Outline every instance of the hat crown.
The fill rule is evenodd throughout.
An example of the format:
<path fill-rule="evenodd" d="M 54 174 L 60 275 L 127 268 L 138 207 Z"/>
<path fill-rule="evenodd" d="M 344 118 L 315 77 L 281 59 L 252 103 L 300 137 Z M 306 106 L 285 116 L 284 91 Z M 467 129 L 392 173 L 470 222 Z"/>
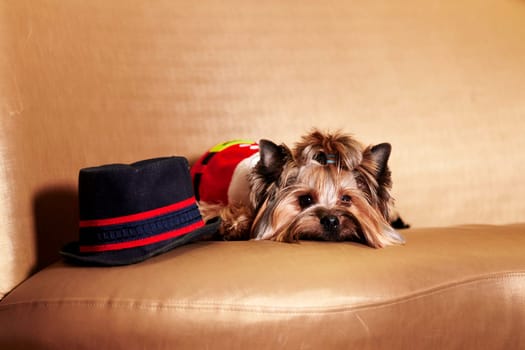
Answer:
<path fill-rule="evenodd" d="M 80 220 L 88 220 L 103 219 L 124 216 L 148 211 L 162 207 L 184 200 L 193 196 L 188 161 L 183 157 L 166 157 L 146 160 L 127 165 L 123 164 L 112 164 L 81 169 L 79 173 L 79 214 Z"/>
<path fill-rule="evenodd" d="M 80 263 L 109 266 L 136 263 L 174 248 L 212 234 L 217 230 L 220 224 L 219 220 L 206 223 L 202 220 L 193 192 L 187 159 L 183 157 L 166 157 L 146 160 L 130 164 L 113 164 L 81 169 L 79 173 L 79 207 L 80 211 L 79 240 L 65 245 L 60 253 L 72 261 Z"/>

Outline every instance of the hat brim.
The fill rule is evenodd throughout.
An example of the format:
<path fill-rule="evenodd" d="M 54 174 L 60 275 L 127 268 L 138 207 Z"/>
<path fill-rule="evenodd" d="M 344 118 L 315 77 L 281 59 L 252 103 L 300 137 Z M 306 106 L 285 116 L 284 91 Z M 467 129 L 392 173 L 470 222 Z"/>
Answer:
<path fill-rule="evenodd" d="M 206 222 L 206 225 L 182 236 L 153 244 L 139 247 L 112 251 L 108 251 L 92 253 L 80 253 L 79 242 L 71 242 L 66 245 L 58 252 L 69 261 L 79 264 L 86 265 L 111 266 L 118 266 L 138 263 L 152 257 L 166 252 L 175 248 L 214 234 L 218 231 L 221 220 L 217 217 Z"/>

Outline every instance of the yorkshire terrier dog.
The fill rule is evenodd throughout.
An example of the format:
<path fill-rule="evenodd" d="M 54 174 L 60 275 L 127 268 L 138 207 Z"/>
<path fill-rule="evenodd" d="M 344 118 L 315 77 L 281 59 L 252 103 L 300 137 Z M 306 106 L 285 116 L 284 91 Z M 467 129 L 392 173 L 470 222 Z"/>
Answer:
<path fill-rule="evenodd" d="M 249 200 L 224 203 L 200 203 L 200 209 L 205 219 L 220 215 L 222 222 L 219 234 L 222 239 L 260 239 L 290 242 L 307 239 L 329 241 L 357 241 L 375 248 L 404 243 L 403 238 L 390 226 L 393 200 L 390 194 L 391 184 L 391 174 L 387 164 L 392 147 L 386 143 L 365 147 L 349 135 L 341 133 L 325 133 L 315 130 L 305 136 L 291 149 L 284 144 L 279 145 L 267 140 L 260 140 L 258 160 L 246 177 Z"/>

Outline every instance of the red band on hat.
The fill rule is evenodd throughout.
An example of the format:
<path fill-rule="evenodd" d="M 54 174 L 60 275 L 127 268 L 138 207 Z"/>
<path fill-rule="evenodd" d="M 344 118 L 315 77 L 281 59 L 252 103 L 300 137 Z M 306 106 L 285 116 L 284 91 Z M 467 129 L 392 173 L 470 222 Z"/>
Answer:
<path fill-rule="evenodd" d="M 79 250 L 81 253 L 98 252 L 120 250 L 122 249 L 138 247 L 152 244 L 180 236 L 202 227 L 206 224 L 202 220 L 193 224 L 184 227 L 147 238 L 124 242 L 117 243 L 113 243 L 89 246 L 80 246 Z"/>
<path fill-rule="evenodd" d="M 147 211 L 135 214 L 111 218 L 90 220 L 82 220 L 78 223 L 80 228 L 89 227 L 97 227 L 121 224 L 144 220 L 176 211 L 197 203 L 194 197 L 190 197 L 190 198 L 170 205 Z"/>

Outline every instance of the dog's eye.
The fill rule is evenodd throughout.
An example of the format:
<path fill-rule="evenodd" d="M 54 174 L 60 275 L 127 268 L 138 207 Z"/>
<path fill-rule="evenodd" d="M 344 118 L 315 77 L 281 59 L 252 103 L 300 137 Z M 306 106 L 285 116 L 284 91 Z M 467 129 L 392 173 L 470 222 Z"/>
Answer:
<path fill-rule="evenodd" d="M 325 153 L 323 152 L 319 152 L 314 156 L 314 160 L 321 164 L 322 165 L 326 165 L 327 163 L 327 157 Z"/>
<path fill-rule="evenodd" d="M 341 198 L 341 202 L 346 205 L 350 205 L 352 202 L 352 197 L 348 195 L 342 195 Z"/>
<path fill-rule="evenodd" d="M 308 194 L 304 195 L 301 195 L 298 199 L 300 207 L 304 209 L 311 206 L 312 205 L 314 201 L 312 196 Z"/>

